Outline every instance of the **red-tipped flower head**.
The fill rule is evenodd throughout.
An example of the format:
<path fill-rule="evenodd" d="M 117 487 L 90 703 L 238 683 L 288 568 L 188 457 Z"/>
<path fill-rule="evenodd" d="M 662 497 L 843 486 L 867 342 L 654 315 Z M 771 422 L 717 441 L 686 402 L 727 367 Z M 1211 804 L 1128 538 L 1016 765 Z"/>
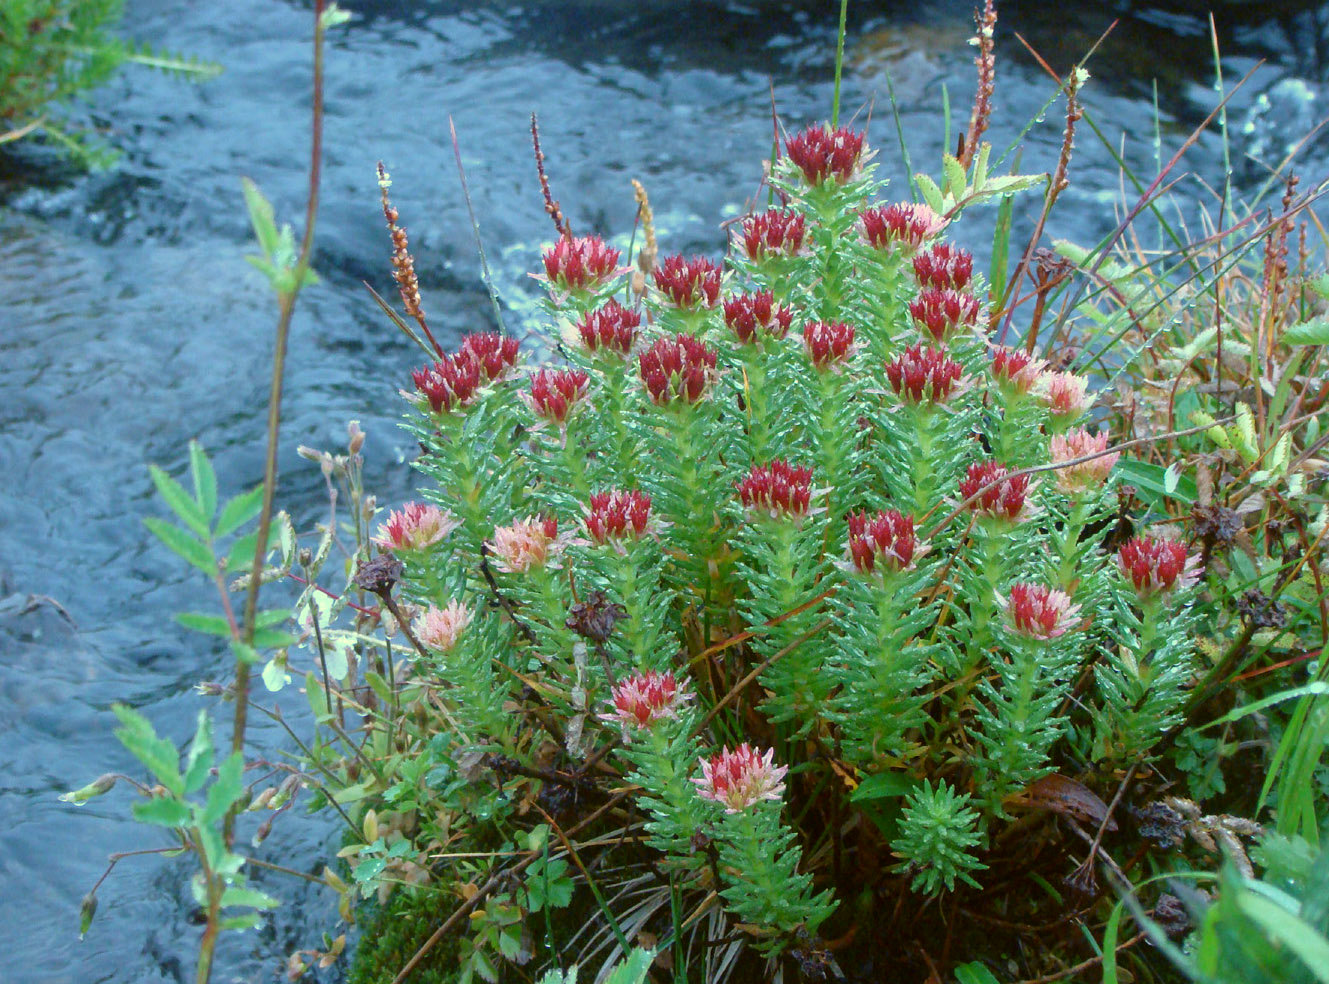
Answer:
<path fill-rule="evenodd" d="M 1000 603 L 1007 613 L 1016 632 L 1029 638 L 1040 640 L 1048 640 L 1062 635 L 1072 628 L 1081 606 L 1071 604 L 1071 599 L 1065 592 L 1030 583 L 1016 583 L 1011 586 L 1008 596 L 999 598 Z"/>
<path fill-rule="evenodd" d="M 496 559 L 496 566 L 504 572 L 522 574 L 531 570 L 544 567 L 549 560 L 561 550 L 564 544 L 558 537 L 557 519 L 553 517 L 528 517 L 509 526 L 496 528 L 492 540 L 485 545 Z"/>
<path fill-rule="evenodd" d="M 786 258 L 796 255 L 802 248 L 805 232 L 805 220 L 803 216 L 790 210 L 774 209 L 746 217 L 742 225 L 742 244 L 747 257 L 755 263 L 773 257 Z"/>
<path fill-rule="evenodd" d="M 583 315 L 577 326 L 580 339 L 587 350 L 593 352 L 604 350 L 626 356 L 631 350 L 636 340 L 641 318 L 639 314 L 621 305 L 617 300 L 611 299 L 600 307 Z"/>
<path fill-rule="evenodd" d="M 651 517 L 651 500 L 649 496 L 639 491 L 610 490 L 591 494 L 589 510 L 585 523 L 588 534 L 597 545 L 618 541 L 640 538 L 646 531 Z"/>
<path fill-rule="evenodd" d="M 936 342 L 943 343 L 962 330 L 973 328 L 977 323 L 979 312 L 979 301 L 973 295 L 949 289 L 925 288 L 909 305 L 910 314 L 918 328 L 930 334 Z"/>
<path fill-rule="evenodd" d="M 810 507 L 812 468 L 792 466 L 784 459 L 776 459 L 766 466 L 754 465 L 746 477 L 737 486 L 740 499 L 744 507 L 755 514 L 777 519 L 799 519 L 807 514 Z"/>
<path fill-rule="evenodd" d="M 868 244 L 877 249 L 891 249 L 905 256 L 912 255 L 945 227 L 946 221 L 926 204 L 896 203 L 866 210 L 860 213 L 863 235 Z"/>
<path fill-rule="evenodd" d="M 1035 384 L 1044 365 L 1043 360 L 1038 360 L 1023 352 L 1011 348 L 997 347 L 994 352 L 991 363 L 992 376 L 1000 389 L 1009 395 L 1029 393 Z"/>
<path fill-rule="evenodd" d="M 693 335 L 681 333 L 675 336 L 660 338 L 647 350 L 639 354 L 639 372 L 652 401 L 662 406 L 678 401 L 696 403 L 704 397 L 716 374 L 717 353 Z"/>
<path fill-rule="evenodd" d="M 1119 549 L 1119 562 L 1122 572 L 1132 583 L 1140 598 L 1148 598 L 1188 587 L 1198 579 L 1200 560 L 1198 556 L 1188 556 L 1186 545 L 1178 541 L 1144 536 L 1130 539 Z"/>
<path fill-rule="evenodd" d="M 825 370 L 846 362 L 850 357 L 855 335 L 854 327 L 843 322 L 818 322 L 808 323 L 803 330 L 803 337 L 806 350 L 813 363 L 818 369 Z"/>
<path fill-rule="evenodd" d="M 775 305 L 772 291 L 764 290 L 749 294 L 740 294 L 723 300 L 724 322 L 734 333 L 740 342 L 746 344 L 755 341 L 760 333 L 775 339 L 785 338 L 792 324 L 793 312 L 789 307 Z"/>
<path fill-rule="evenodd" d="M 842 127 L 834 130 L 814 124 L 795 136 L 787 139 L 786 150 L 789 158 L 802 172 L 808 185 L 817 186 L 830 179 L 842 184 L 850 180 L 856 172 L 863 151 L 865 135 Z"/>
<path fill-rule="evenodd" d="M 968 285 L 972 277 L 973 256 L 963 249 L 945 243 L 941 243 L 913 257 L 913 267 L 920 286 L 961 291 Z"/>
<path fill-rule="evenodd" d="M 598 236 L 563 238 L 543 254 L 545 271 L 551 283 L 559 289 L 583 291 L 595 288 L 615 272 L 621 254 L 619 250 L 609 246 Z"/>
<path fill-rule="evenodd" d="M 1108 434 L 1105 430 L 1096 435 L 1092 434 L 1085 428 L 1076 428 L 1065 435 L 1055 434 L 1050 439 L 1051 463 L 1059 465 L 1093 455 L 1098 456 L 1078 464 L 1058 468 L 1055 473 L 1057 488 L 1064 492 L 1073 495 L 1102 489 L 1121 454 L 1115 452 L 1107 453 Z"/>
<path fill-rule="evenodd" d="M 864 512 L 851 513 L 848 517 L 849 533 L 847 547 L 848 559 L 859 573 L 868 574 L 883 570 L 900 571 L 909 569 L 917 558 L 927 552 L 928 547 L 917 540 L 913 518 L 892 509 L 871 514 Z"/>
<path fill-rule="evenodd" d="M 656 286 L 673 305 L 681 309 L 710 308 L 718 302 L 723 270 L 705 257 L 697 256 L 687 259 L 680 255 L 674 255 L 664 259 L 653 273 Z"/>
<path fill-rule="evenodd" d="M 487 380 L 497 380 L 515 366 L 519 351 L 519 344 L 517 339 L 495 333 L 474 333 L 464 337 L 457 358 L 473 358 L 479 365 L 482 373 Z"/>
<path fill-rule="evenodd" d="M 1027 473 L 1007 478 L 1008 469 L 994 461 L 974 462 L 968 466 L 966 477 L 960 481 L 960 493 L 962 501 L 968 500 L 981 489 L 985 489 L 967 508 L 992 518 L 1013 522 L 1019 522 L 1026 518 L 1026 499 L 1031 487 L 1030 477 Z"/>
<path fill-rule="evenodd" d="M 773 749 L 760 753 L 748 744 L 744 743 L 732 750 L 726 748 L 712 757 L 702 759 L 702 778 L 691 780 L 699 789 L 699 796 L 724 805 L 726 813 L 738 813 L 763 800 L 779 800 L 784 792 L 783 780 L 788 771 L 787 767 L 773 765 Z"/>
<path fill-rule="evenodd" d="M 1054 418 L 1060 418 L 1063 422 L 1072 420 L 1082 415 L 1088 407 L 1089 402 L 1087 390 L 1088 379 L 1069 372 L 1044 371 L 1040 373 L 1033 389 L 1036 396 L 1045 403 Z"/>
<path fill-rule="evenodd" d="M 451 513 L 431 504 L 412 502 L 404 505 L 400 511 L 392 511 L 386 521 L 380 525 L 373 542 L 386 549 L 393 550 L 420 551 L 442 540 L 460 524 Z"/>
<path fill-rule="evenodd" d="M 890 386 L 903 401 L 916 405 L 945 403 L 954 392 L 962 376 L 962 366 L 950 358 L 944 350 L 917 345 L 908 348 L 884 367 Z"/>
<path fill-rule="evenodd" d="M 589 375 L 581 370 L 560 370 L 540 369 L 531 379 L 531 388 L 528 394 L 524 394 L 525 400 L 537 417 L 559 424 L 566 422 L 570 413 L 585 397 L 589 388 Z"/>
<path fill-rule="evenodd" d="M 672 672 L 663 673 L 648 670 L 622 680 L 612 691 L 612 713 L 601 715 L 603 722 L 620 725 L 625 736 L 636 730 L 648 730 L 660 721 L 677 719 L 680 711 L 692 697 L 685 681 L 679 683 Z"/>
<path fill-rule="evenodd" d="M 481 362 L 467 354 L 459 353 L 446 357 L 430 366 L 421 367 L 412 372 L 412 379 L 417 391 L 425 398 L 435 413 L 444 413 L 456 407 L 464 406 L 473 400 L 483 381 Z"/>

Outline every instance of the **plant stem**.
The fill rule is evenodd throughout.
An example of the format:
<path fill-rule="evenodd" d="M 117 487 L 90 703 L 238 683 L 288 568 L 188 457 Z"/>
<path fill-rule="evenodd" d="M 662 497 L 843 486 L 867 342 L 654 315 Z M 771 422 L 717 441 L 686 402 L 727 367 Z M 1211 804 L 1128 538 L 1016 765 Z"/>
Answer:
<path fill-rule="evenodd" d="M 837 128 L 839 114 L 842 70 L 847 17 L 848 0 L 841 0 L 837 41 L 834 83 L 834 89 L 831 122 L 832 129 Z"/>

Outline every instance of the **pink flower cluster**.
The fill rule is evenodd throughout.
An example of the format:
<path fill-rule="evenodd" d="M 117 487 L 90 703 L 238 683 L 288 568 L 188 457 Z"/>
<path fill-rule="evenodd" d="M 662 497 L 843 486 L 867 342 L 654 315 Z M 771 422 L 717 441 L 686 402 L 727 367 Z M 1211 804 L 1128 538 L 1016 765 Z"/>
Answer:
<path fill-rule="evenodd" d="M 1098 456 L 1081 463 L 1058 468 L 1055 474 L 1057 488 L 1068 494 L 1081 494 L 1102 488 L 1121 454 L 1115 452 L 1107 453 L 1108 435 L 1106 431 L 1093 435 L 1085 427 L 1070 431 L 1066 435 L 1054 434 L 1050 440 L 1050 454 L 1052 463 L 1059 465 L 1092 455 Z"/>
<path fill-rule="evenodd" d="M 734 749 L 724 748 L 717 754 L 701 761 L 702 777 L 691 781 L 698 786 L 700 797 L 722 804 L 726 813 L 738 813 L 763 800 L 780 800 L 784 791 L 783 781 L 789 768 L 773 764 L 773 750 L 769 749 L 762 754 L 744 742 Z"/>
<path fill-rule="evenodd" d="M 418 502 L 404 504 L 402 510 L 390 512 L 388 519 L 380 525 L 373 542 L 386 549 L 397 551 L 420 551 L 442 540 L 460 524 L 450 513 L 434 505 Z"/>
<path fill-rule="evenodd" d="M 634 490 L 610 490 L 591 494 L 589 512 L 585 520 L 586 530 L 593 542 L 600 545 L 612 542 L 640 538 L 647 530 L 651 515 L 651 498 L 644 493 Z"/>
<path fill-rule="evenodd" d="M 576 238 L 564 237 L 542 255 L 544 266 L 549 282 L 561 290 L 584 291 L 591 290 L 613 275 L 621 255 L 619 250 L 609 246 L 598 236 Z"/>
<path fill-rule="evenodd" d="M 1038 360 L 1027 354 L 1011 348 L 999 347 L 994 351 L 991 363 L 992 375 L 999 388 L 1008 395 L 1028 393 L 1035 385 L 1044 364 L 1042 360 Z"/>
<path fill-rule="evenodd" d="M 945 228 L 946 221 L 926 204 L 897 203 L 865 210 L 860 215 L 864 238 L 873 248 L 881 249 L 893 248 L 909 257 Z"/>
<path fill-rule="evenodd" d="M 914 520 L 894 510 L 887 510 L 870 515 L 865 512 L 852 513 L 847 517 L 849 534 L 847 548 L 848 557 L 857 571 L 864 574 L 871 574 L 880 568 L 899 572 L 911 568 L 916 558 L 923 556 L 929 549 L 916 538 Z"/>
<path fill-rule="evenodd" d="M 600 307 L 583 315 L 576 327 L 584 347 L 592 353 L 603 350 L 626 356 L 631 350 L 636 340 L 641 318 L 639 314 L 621 305 L 617 300 L 611 299 Z"/>
<path fill-rule="evenodd" d="M 1012 522 L 1019 522 L 1027 518 L 1026 499 L 1031 487 L 1030 475 L 1022 474 L 1007 478 L 1008 468 L 994 461 L 974 462 L 968 466 L 966 477 L 960 481 L 960 495 L 963 502 L 983 490 L 967 508 L 989 517 Z"/>
<path fill-rule="evenodd" d="M 1001 599 L 1002 606 L 1007 613 L 1015 630 L 1020 634 L 1036 640 L 1048 640 L 1064 634 L 1072 628 L 1080 610 L 1080 606 L 1071 604 L 1071 599 L 1065 592 L 1030 583 L 1016 583 L 1011 586 L 1007 597 Z"/>
<path fill-rule="evenodd" d="M 619 724 L 626 736 L 633 730 L 648 730 L 660 721 L 677 719 L 680 711 L 691 698 L 686 681 L 679 683 L 672 672 L 663 673 L 648 670 L 621 681 L 612 691 L 613 713 L 600 715 L 604 722 Z"/>
<path fill-rule="evenodd" d="M 850 357 L 855 335 L 854 327 L 843 322 L 826 322 L 819 321 L 810 323 L 803 328 L 803 339 L 806 350 L 816 368 L 823 370 L 842 364 Z"/>
<path fill-rule="evenodd" d="M 556 517 L 528 517 L 509 526 L 496 528 L 492 540 L 485 544 L 496 559 L 496 566 L 504 572 L 522 574 L 543 567 L 564 546 L 558 537 L 558 526 Z"/>
<path fill-rule="evenodd" d="M 774 339 L 781 339 L 787 336 L 792 324 L 793 312 L 790 308 L 775 304 L 773 294 L 769 289 L 749 294 L 739 294 L 724 300 L 723 309 L 725 322 L 741 343 L 747 344 L 756 340 L 759 332 Z"/>
<path fill-rule="evenodd" d="M 698 256 L 687 259 L 680 255 L 674 255 L 664 259 L 653 273 L 655 284 L 670 303 L 681 309 L 707 308 L 714 307 L 718 300 L 721 286 L 722 268 L 704 257 Z"/>
<path fill-rule="evenodd" d="M 815 124 L 785 142 L 788 158 L 801 170 L 808 185 L 817 186 L 830 179 L 842 184 L 850 180 L 855 174 L 862 154 L 865 141 L 865 135 L 842 127 L 834 130 Z"/>
<path fill-rule="evenodd" d="M 754 513 L 768 516 L 773 519 L 796 519 L 807 515 L 810 506 L 812 473 L 812 468 L 791 466 L 786 460 L 776 459 L 766 466 L 754 465 L 744 479 L 736 485 L 743 507 Z"/>
<path fill-rule="evenodd" d="M 805 220 L 803 216 L 790 210 L 774 209 L 746 217 L 742 225 L 742 244 L 747 257 L 755 263 L 773 257 L 787 258 L 795 255 L 802 249 L 805 233 Z"/>
<path fill-rule="evenodd" d="M 1069 372 L 1045 371 L 1040 373 L 1033 389 L 1036 396 L 1045 403 L 1053 417 L 1069 421 L 1082 415 L 1088 407 L 1087 389 L 1088 379 Z"/>
<path fill-rule="evenodd" d="M 442 609 L 432 605 L 413 624 L 414 632 L 421 643 L 431 649 L 441 653 L 447 653 L 454 648 L 463 631 L 471 622 L 472 614 L 464 605 L 454 600 Z"/>
<path fill-rule="evenodd" d="M 940 243 L 913 257 L 913 269 L 921 286 L 939 289 L 962 290 L 968 285 L 972 277 L 973 256 L 961 248 L 945 243 Z"/>
<path fill-rule="evenodd" d="M 580 370 L 559 370 L 541 369 L 531 377 L 531 388 L 525 400 L 537 417 L 555 423 L 565 423 L 570 413 L 585 397 L 589 388 L 589 374 Z"/>
<path fill-rule="evenodd" d="M 929 333 L 936 342 L 943 343 L 962 330 L 972 328 L 977 324 L 979 312 L 979 300 L 972 295 L 949 289 L 935 288 L 925 288 L 909 305 L 910 313 L 915 323 L 920 329 Z"/>
<path fill-rule="evenodd" d="M 1186 546 L 1178 541 L 1144 536 L 1132 538 L 1120 548 L 1118 556 L 1121 571 L 1132 583 L 1138 595 L 1146 599 L 1186 588 L 1198 581 L 1200 571 L 1200 557 L 1188 555 Z"/>
<path fill-rule="evenodd" d="M 703 398 L 716 375 L 717 353 L 693 335 L 681 333 L 673 337 L 662 337 L 638 356 L 640 375 L 652 401 L 661 406 L 678 401 L 696 403 Z"/>
<path fill-rule="evenodd" d="M 496 333 L 474 333 L 464 337 L 457 357 L 471 358 L 478 364 L 484 377 L 490 381 L 499 379 L 509 370 L 515 367 L 519 351 L 518 339 Z"/>

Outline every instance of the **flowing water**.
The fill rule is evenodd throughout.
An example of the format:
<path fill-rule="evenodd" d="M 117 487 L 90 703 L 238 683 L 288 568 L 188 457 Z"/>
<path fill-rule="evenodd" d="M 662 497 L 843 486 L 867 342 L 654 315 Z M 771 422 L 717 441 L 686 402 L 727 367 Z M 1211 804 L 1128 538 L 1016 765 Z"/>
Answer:
<path fill-rule="evenodd" d="M 129 796 L 119 791 L 76 809 L 56 797 L 106 771 L 139 771 L 111 735 L 115 700 L 138 706 L 165 736 L 185 742 L 203 701 L 192 687 L 227 673 L 227 654 L 173 624 L 172 613 L 214 605 L 208 587 L 147 535 L 142 517 L 162 514 L 146 475 L 149 461 L 179 473 L 188 439 L 198 437 L 214 454 L 225 494 L 259 481 L 274 302 L 244 256 L 252 251 L 238 177 L 254 178 L 289 222 L 304 214 L 310 16 L 305 4 L 272 0 L 130 0 L 125 33 L 224 64 L 223 76 L 198 87 L 131 67 L 79 112 L 124 154 L 111 170 L 79 174 L 37 147 L 11 148 L 0 165 L 0 983 L 189 980 L 199 932 L 182 869 L 156 857 L 128 857 L 100 889 L 100 911 L 85 942 L 77 940 L 78 902 L 100 875 L 109 852 L 160 846 L 160 836 L 127 820 Z M 772 137 L 771 100 L 791 128 L 829 114 L 837 4 L 789 0 L 483 0 L 347 0 L 354 20 L 334 33 L 328 52 L 326 156 L 316 264 L 324 283 L 303 295 L 294 325 L 283 426 L 281 501 L 306 528 L 326 509 L 318 468 L 294 454 L 299 443 L 337 450 L 353 417 L 367 430 L 368 479 L 385 505 L 408 498 L 413 483 L 396 392 L 419 356 L 376 310 L 360 281 L 391 291 L 373 164 L 382 157 L 412 243 L 432 325 L 449 337 L 493 325 L 447 132 L 451 115 L 509 331 L 531 328 L 540 245 L 551 239 L 529 152 L 529 113 L 538 110 L 551 181 L 575 230 L 627 237 L 635 214 L 629 178 L 639 178 L 650 192 L 663 251 L 721 253 L 721 221 L 738 214 L 757 186 Z M 870 122 L 880 170 L 900 187 L 907 173 L 888 101 L 891 80 L 914 168 L 933 170 L 944 145 L 940 111 L 948 92 L 958 133 L 967 119 L 972 89 L 971 0 L 852 4 L 843 98 L 846 114 Z M 1164 160 L 1215 102 L 1209 41 L 1198 18 L 1121 6 L 1123 21 L 1095 58 L 1085 102 L 1104 135 L 1139 170 L 1153 174 L 1156 97 Z M 1224 26 L 1225 74 L 1236 78 L 1267 59 L 1229 106 L 1236 180 L 1247 192 L 1261 184 L 1264 161 L 1275 161 L 1323 115 L 1329 75 L 1323 55 L 1329 9 L 1307 4 L 1273 20 Z M 1062 71 L 1108 27 L 1108 3 L 1003 3 L 993 143 L 1008 147 L 1053 91 L 1048 78 L 1012 35 L 1017 30 Z M 259 933 L 226 939 L 214 980 L 271 981 L 290 950 L 315 945 L 337 919 L 331 896 L 261 874 L 256 881 L 288 902 Z M 1105 146 L 1085 128 L 1051 235 L 1092 242 L 1111 228 L 1120 174 Z M 313 871 L 335 835 L 326 821 L 285 814 L 259 855 Z M 1017 151 L 1024 171 L 1050 169 L 1062 136 L 1057 108 L 1025 135 Z M 1206 135 L 1186 160 L 1204 181 L 1221 183 L 1222 143 Z M 1325 145 L 1312 142 L 1301 171 L 1324 178 Z M 258 727 L 258 743 L 280 749 L 281 735 Z M 294 714 L 301 698 L 289 690 L 276 700 Z"/>

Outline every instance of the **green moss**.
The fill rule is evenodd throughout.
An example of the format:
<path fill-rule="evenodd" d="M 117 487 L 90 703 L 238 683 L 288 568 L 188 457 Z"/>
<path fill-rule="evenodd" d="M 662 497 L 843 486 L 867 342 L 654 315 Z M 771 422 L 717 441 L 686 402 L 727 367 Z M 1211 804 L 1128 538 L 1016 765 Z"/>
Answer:
<path fill-rule="evenodd" d="M 397 891 L 385 906 L 370 904 L 361 907 L 362 932 L 353 957 L 348 977 L 348 984 L 388 984 L 437 928 L 447 914 L 438 894 Z M 451 984 L 457 979 L 459 968 L 456 938 L 450 934 L 435 946 L 412 975 L 412 981 L 418 984 Z"/>

